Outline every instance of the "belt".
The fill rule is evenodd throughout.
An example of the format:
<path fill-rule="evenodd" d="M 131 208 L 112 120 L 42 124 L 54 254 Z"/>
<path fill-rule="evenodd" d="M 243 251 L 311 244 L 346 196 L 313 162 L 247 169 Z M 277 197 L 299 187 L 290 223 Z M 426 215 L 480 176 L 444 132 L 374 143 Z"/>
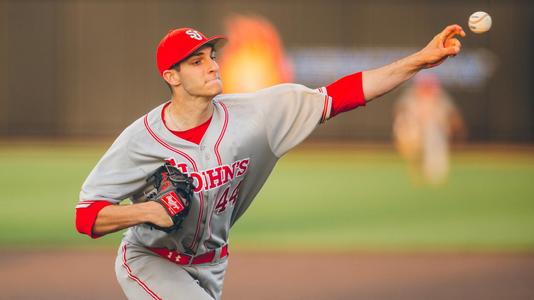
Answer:
<path fill-rule="evenodd" d="M 151 251 L 163 257 L 176 264 L 181 265 L 192 265 L 208 263 L 216 262 L 228 256 L 228 245 L 226 245 L 202 254 L 198 255 L 193 255 L 182 253 L 172 250 L 165 248 L 158 248 L 146 247 Z"/>

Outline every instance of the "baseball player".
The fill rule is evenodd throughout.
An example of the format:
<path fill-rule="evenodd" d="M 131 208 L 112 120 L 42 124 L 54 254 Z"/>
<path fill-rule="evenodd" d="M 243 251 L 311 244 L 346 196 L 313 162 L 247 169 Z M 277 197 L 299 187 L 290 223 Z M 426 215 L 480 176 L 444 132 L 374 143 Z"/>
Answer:
<path fill-rule="evenodd" d="M 301 142 L 320 124 L 339 113 L 353 109 L 391 90 L 410 78 L 419 70 L 438 65 L 448 57 L 459 54 L 461 45 L 455 35 L 466 36 L 460 25 L 451 25 L 435 36 L 425 48 L 415 54 L 383 67 L 350 75 L 324 87 L 313 89 L 297 84 L 282 84 L 247 94 L 223 94 L 218 65 L 215 59 L 216 52 L 225 42 L 225 36 L 205 37 L 202 33 L 191 28 L 183 28 L 170 31 L 161 41 L 157 49 L 157 65 L 160 74 L 172 91 L 170 100 L 158 106 L 134 122 L 121 133 L 88 176 L 81 189 L 79 202 L 76 208 L 76 227 L 79 232 L 94 238 L 129 227 L 119 248 L 115 266 L 116 275 L 121 288 L 129 299 L 220 299 L 228 260 L 230 228 L 244 213 L 267 179 L 278 159 Z M 146 184 L 146 179 L 164 163 L 174 167 L 193 179 L 194 190 L 187 215 L 177 229 L 170 231 L 157 229 L 173 227 L 169 205 L 159 201 L 134 202 L 130 205 L 117 205 L 123 200 L 129 198 Z"/>
<path fill-rule="evenodd" d="M 431 73 L 422 72 L 415 77 L 411 86 L 407 88 L 395 104 L 395 116 L 393 130 L 393 134 L 397 148 L 402 156 L 407 160 L 414 184 L 426 183 L 436 186 L 446 183 L 449 170 L 449 140 L 454 136 L 465 137 L 466 129 L 460 113 L 449 94 L 443 89 L 437 76 Z"/>

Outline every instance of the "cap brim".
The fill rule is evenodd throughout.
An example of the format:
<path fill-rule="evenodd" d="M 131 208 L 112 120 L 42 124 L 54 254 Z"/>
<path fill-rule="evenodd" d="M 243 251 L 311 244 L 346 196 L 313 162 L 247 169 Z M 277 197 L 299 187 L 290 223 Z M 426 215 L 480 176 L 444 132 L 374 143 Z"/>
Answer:
<path fill-rule="evenodd" d="M 189 51 L 184 57 L 180 59 L 175 63 L 168 67 L 166 70 L 169 70 L 173 66 L 182 62 L 189 58 L 190 56 L 201 48 L 207 45 L 211 45 L 213 46 L 215 50 L 219 50 L 221 48 L 226 44 L 228 40 L 226 36 L 222 35 L 218 35 L 209 38 L 204 41 L 204 42 L 197 45 L 190 50 Z M 160 70 L 160 74 L 162 73 Z"/>
<path fill-rule="evenodd" d="M 228 39 L 223 35 L 217 35 L 219 36 L 214 36 L 206 40 L 205 42 L 200 44 L 195 47 L 187 54 L 185 58 L 183 58 L 180 62 L 188 58 L 189 57 L 198 50 L 203 47 L 207 45 L 211 45 L 213 46 L 215 50 L 219 50 L 221 48 L 227 43 Z"/>
<path fill-rule="evenodd" d="M 203 46 L 207 44 L 212 44 L 215 48 L 217 50 L 223 47 L 228 41 L 227 37 L 223 35 L 220 35 L 209 38 L 204 44 L 203 42 L 202 46 Z"/>

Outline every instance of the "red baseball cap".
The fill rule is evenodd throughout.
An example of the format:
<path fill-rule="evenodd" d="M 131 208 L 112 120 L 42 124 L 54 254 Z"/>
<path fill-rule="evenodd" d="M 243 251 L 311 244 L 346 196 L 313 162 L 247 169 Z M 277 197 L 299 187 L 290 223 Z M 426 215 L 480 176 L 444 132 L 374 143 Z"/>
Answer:
<path fill-rule="evenodd" d="M 157 61 L 157 66 L 161 76 L 164 71 L 170 69 L 175 64 L 181 61 L 206 44 L 211 44 L 218 48 L 223 46 L 227 40 L 226 36 L 219 35 L 208 38 L 203 34 L 201 32 L 191 28 L 181 28 L 172 30 L 161 40 L 158 46 L 156 55 Z"/>

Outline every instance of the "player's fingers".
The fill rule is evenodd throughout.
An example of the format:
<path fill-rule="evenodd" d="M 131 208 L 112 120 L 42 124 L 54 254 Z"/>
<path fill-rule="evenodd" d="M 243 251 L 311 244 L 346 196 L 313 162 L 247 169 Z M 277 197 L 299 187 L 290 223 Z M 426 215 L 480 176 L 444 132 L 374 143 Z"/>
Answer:
<path fill-rule="evenodd" d="M 441 45 L 445 46 L 445 42 L 450 39 L 454 37 L 456 35 L 463 37 L 465 36 L 465 33 L 461 26 L 460 26 L 456 24 L 448 26 L 440 33 L 440 39 Z"/>
<path fill-rule="evenodd" d="M 462 45 L 461 46 L 461 42 L 457 39 L 456 38 L 452 38 L 452 39 L 447 40 L 445 44 L 445 49 L 448 55 L 455 55 L 459 53 Z"/>
<path fill-rule="evenodd" d="M 464 31 L 462 27 L 460 34 L 461 37 L 465 37 L 466 35 L 465 31 Z"/>
<path fill-rule="evenodd" d="M 447 36 L 447 38 L 451 38 L 455 36 L 456 35 L 458 35 L 462 37 L 465 37 L 465 32 L 461 26 L 459 25 L 450 25 L 453 27 L 451 31 Z"/>
<path fill-rule="evenodd" d="M 454 47 L 459 46 L 457 47 L 461 47 L 461 42 L 456 38 L 452 38 L 445 41 L 445 48 Z"/>
<path fill-rule="evenodd" d="M 445 28 L 441 33 L 441 36 L 444 38 L 449 38 L 455 35 L 460 33 L 462 30 L 461 26 L 454 24 L 455 25 L 450 25 Z"/>

